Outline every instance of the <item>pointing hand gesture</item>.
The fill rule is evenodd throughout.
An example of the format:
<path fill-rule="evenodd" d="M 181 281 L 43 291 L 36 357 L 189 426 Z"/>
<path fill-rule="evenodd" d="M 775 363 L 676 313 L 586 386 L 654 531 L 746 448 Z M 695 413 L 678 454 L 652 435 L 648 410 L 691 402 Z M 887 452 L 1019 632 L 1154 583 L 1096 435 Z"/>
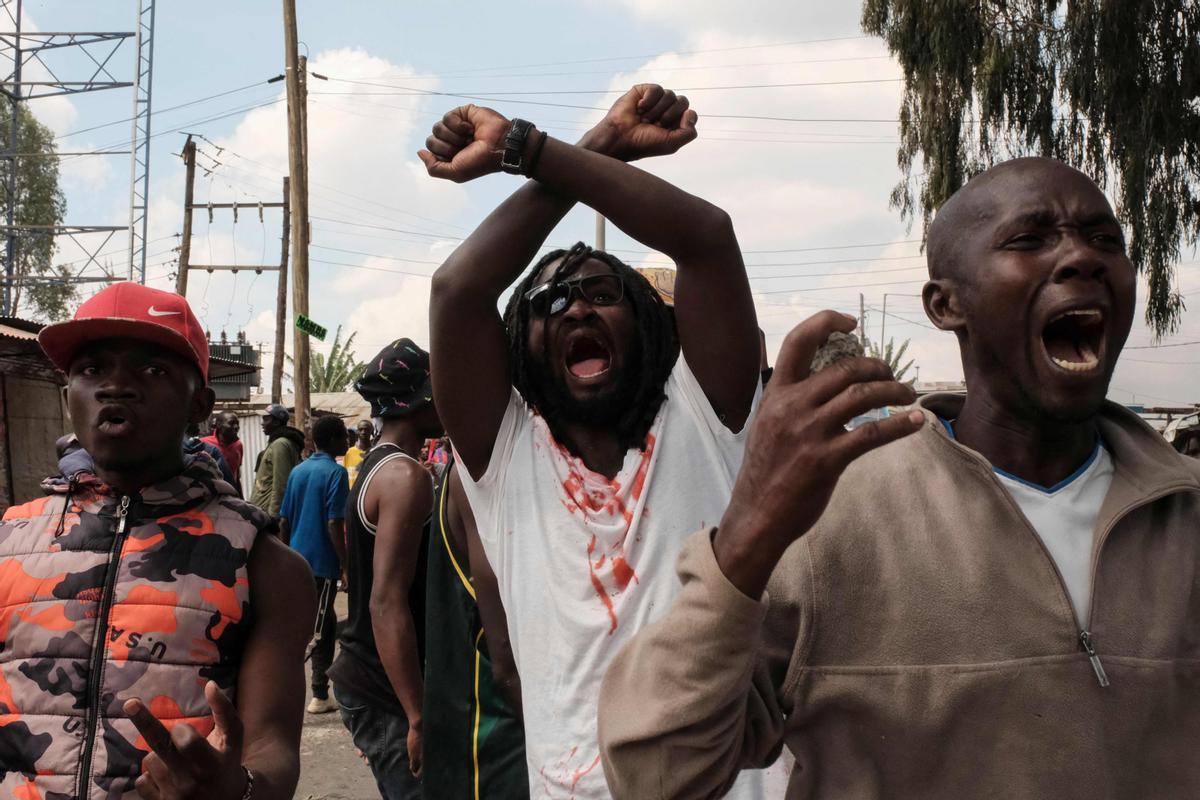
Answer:
<path fill-rule="evenodd" d="M 152 751 L 143 761 L 142 774 L 134 784 L 140 796 L 149 800 L 240 800 L 247 787 L 247 775 L 241 764 L 243 726 L 235 707 L 214 682 L 209 681 L 204 689 L 216 726 L 207 738 L 201 737 L 196 730 L 186 723 L 177 724 L 169 732 L 140 699 L 131 699 L 124 704 L 124 709 Z"/>
<path fill-rule="evenodd" d="M 834 331 L 849 333 L 857 326 L 854 318 L 825 310 L 796 327 L 787 335 L 749 436 L 745 458 L 713 547 L 719 564 L 730 581 L 750 597 L 759 598 L 777 562 L 789 545 L 810 529 L 820 518 L 842 473 L 854 460 L 872 450 L 916 432 L 925 422 L 920 411 L 909 411 L 847 431 L 844 427 L 855 417 L 879 407 L 911 404 L 916 396 L 910 387 L 895 381 L 890 368 L 881 360 L 861 357 L 843 360 L 810 375 L 810 365 L 817 350 Z"/>

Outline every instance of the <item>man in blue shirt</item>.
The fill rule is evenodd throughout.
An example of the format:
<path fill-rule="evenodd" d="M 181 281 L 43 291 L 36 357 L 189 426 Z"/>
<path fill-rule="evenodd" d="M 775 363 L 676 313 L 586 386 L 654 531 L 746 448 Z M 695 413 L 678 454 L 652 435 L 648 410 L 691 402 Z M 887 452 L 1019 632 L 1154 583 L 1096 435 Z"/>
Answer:
<path fill-rule="evenodd" d="M 317 452 L 296 467 L 289 475 L 280 511 L 280 526 L 284 540 L 307 560 L 315 578 L 318 597 L 318 612 L 311 647 L 312 671 L 312 699 L 307 708 L 309 713 L 319 714 L 333 711 L 338 707 L 329 697 L 329 681 L 326 674 L 333 657 L 337 621 L 334 606 L 338 581 L 346 563 L 344 516 L 348 489 L 348 473 L 335 459 L 346 453 L 347 443 L 344 423 L 337 416 L 322 416 L 314 423 L 312 433 Z"/>

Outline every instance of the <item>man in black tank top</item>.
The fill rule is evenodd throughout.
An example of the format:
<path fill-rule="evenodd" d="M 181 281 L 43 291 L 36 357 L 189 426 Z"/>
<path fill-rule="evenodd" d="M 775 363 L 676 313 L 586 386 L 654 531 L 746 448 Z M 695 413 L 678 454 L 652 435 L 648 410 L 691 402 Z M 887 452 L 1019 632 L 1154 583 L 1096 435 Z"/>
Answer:
<path fill-rule="evenodd" d="M 425 590 L 430 520 L 433 508 L 433 479 L 416 459 L 424 440 L 441 435 L 441 426 L 431 398 L 428 355 L 408 339 L 400 339 L 375 356 L 355 389 L 371 403 L 372 413 L 383 424 L 378 442 L 361 463 L 357 480 L 348 497 L 346 510 L 349 594 L 349 614 L 340 637 L 341 651 L 329 672 L 343 720 L 357 746 L 367 758 L 384 800 L 421 798 Z"/>
<path fill-rule="evenodd" d="M 428 744 L 424 776 L 429 796 L 442 800 L 522 800 L 530 797 L 518 676 L 503 669 L 512 662 L 507 626 L 494 574 L 484 563 L 486 559 L 456 465 L 451 459 L 438 490 L 430 536 L 426 606 L 428 637 L 426 644 L 425 722 L 424 735 Z"/>

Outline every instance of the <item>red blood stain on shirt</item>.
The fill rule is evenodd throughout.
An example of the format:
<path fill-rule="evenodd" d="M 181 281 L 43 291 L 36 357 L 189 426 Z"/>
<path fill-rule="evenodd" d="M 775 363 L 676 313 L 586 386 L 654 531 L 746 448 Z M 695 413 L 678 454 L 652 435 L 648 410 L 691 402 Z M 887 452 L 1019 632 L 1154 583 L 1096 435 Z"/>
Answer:
<path fill-rule="evenodd" d="M 637 576 L 634 570 L 629 565 L 623 556 L 615 556 L 612 562 L 612 571 L 619 590 L 624 591 L 628 586 L 631 580 L 637 582 Z"/>
<path fill-rule="evenodd" d="M 599 753 L 587 766 L 580 763 L 576 765 L 572 763 L 578 753 L 579 745 L 574 745 L 566 755 L 556 760 L 553 764 L 545 765 L 539 768 L 539 774 L 542 778 L 545 797 L 561 796 L 561 791 L 555 793 L 554 788 L 570 791 L 569 797 L 574 798 L 580 781 L 597 767 L 601 761 Z"/>
<path fill-rule="evenodd" d="M 656 444 L 656 437 L 652 434 L 648 434 L 646 447 L 633 482 L 632 491 L 632 495 L 635 501 L 639 500 L 643 492 L 648 471 L 649 464 Z"/>
<path fill-rule="evenodd" d="M 601 600 L 608 614 L 611 623 L 609 636 L 617 630 L 617 619 L 612 601 L 603 583 L 597 574 L 591 559 L 596 545 L 596 537 L 593 533 L 587 549 L 588 557 L 589 574 L 592 586 Z"/>
<path fill-rule="evenodd" d="M 572 774 L 571 790 L 573 794 L 578 783 L 582 778 L 593 770 L 600 762 L 600 756 L 599 753 L 588 767 L 578 769 Z"/>
<path fill-rule="evenodd" d="M 656 437 L 650 433 L 627 489 L 619 479 L 608 479 L 590 470 L 584 463 L 551 437 L 552 453 L 566 470 L 560 500 L 570 515 L 579 517 L 586 528 L 591 529 L 587 552 L 589 582 L 603 606 L 610 622 L 609 634 L 614 633 L 618 623 L 613 597 L 625 591 L 631 583 L 639 582 L 636 572 L 625 555 L 626 540 L 633 523 L 634 511 L 643 495 L 650 465 L 656 445 Z M 599 542 L 595 531 L 601 526 L 607 528 L 606 539 L 610 539 L 612 523 L 624 526 L 611 541 Z"/>

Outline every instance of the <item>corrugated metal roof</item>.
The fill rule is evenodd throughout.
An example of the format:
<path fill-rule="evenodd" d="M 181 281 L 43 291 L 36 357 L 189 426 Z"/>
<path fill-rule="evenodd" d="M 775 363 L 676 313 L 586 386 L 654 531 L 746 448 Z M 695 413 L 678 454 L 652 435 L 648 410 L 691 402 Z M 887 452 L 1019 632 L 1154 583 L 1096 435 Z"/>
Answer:
<path fill-rule="evenodd" d="M 25 341 L 36 341 L 37 334 L 43 326 L 38 323 L 14 318 L 0 317 L 0 337 Z"/>

